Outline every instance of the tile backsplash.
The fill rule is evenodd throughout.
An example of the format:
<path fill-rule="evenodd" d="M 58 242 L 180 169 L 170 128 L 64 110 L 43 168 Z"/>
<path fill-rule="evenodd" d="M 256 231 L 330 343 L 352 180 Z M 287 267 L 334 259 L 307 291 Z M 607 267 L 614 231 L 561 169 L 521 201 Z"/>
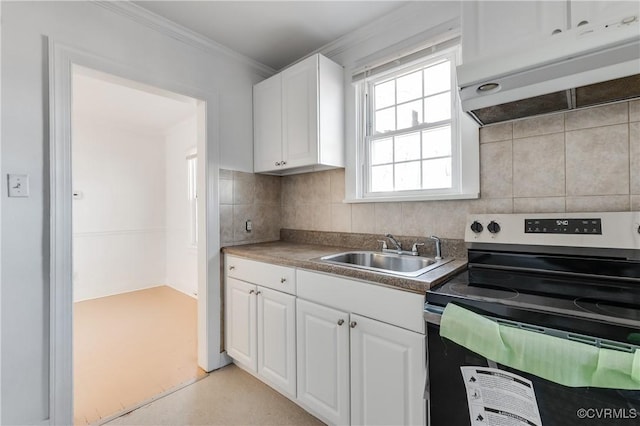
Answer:
<path fill-rule="evenodd" d="M 278 240 L 281 226 L 281 181 L 279 177 L 225 170 L 221 169 L 219 173 L 220 207 L 220 231 L 221 245 L 224 246 Z M 245 224 L 247 220 L 251 220 L 253 228 L 251 232 L 246 231 Z"/>
<path fill-rule="evenodd" d="M 399 235 L 435 235 L 452 239 L 463 239 L 466 216 L 470 213 L 514 213 L 640 210 L 640 100 L 539 117 L 484 127 L 480 132 L 481 198 L 476 200 L 342 204 L 344 196 L 344 173 L 343 169 L 280 177 L 221 171 L 221 226 L 223 243 L 239 243 L 277 239 L 279 228 L 322 231 L 382 234 L 387 232 Z M 244 219 L 250 214 L 257 231 L 249 236 L 244 231 Z"/>

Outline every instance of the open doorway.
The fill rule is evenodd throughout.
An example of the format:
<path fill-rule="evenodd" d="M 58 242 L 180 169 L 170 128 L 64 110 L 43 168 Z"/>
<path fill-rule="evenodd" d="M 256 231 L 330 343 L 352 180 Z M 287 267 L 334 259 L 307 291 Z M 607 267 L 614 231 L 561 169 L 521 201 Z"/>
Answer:
<path fill-rule="evenodd" d="M 100 423 L 167 392 L 203 377 L 206 373 L 198 367 L 198 239 L 203 218 L 199 217 L 198 196 L 198 148 L 199 127 L 198 100 L 74 65 L 72 72 L 72 160 L 73 210 L 74 402 L 74 424 Z"/>

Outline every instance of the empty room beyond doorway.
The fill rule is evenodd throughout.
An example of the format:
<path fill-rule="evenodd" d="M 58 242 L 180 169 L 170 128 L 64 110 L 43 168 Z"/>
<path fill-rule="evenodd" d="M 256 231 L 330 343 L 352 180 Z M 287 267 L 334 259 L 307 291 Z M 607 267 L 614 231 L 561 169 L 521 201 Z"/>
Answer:
<path fill-rule="evenodd" d="M 107 420 L 117 413 L 132 409 L 154 398 L 206 376 L 205 372 L 197 367 L 196 332 L 197 313 L 196 300 L 167 286 L 161 286 L 152 288 L 75 303 L 74 336 L 75 425 L 98 423 Z"/>

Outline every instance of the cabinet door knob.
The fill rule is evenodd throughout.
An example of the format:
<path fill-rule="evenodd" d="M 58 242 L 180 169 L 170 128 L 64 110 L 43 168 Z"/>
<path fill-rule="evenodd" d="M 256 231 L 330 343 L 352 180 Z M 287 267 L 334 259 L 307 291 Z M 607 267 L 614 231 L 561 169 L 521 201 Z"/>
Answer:
<path fill-rule="evenodd" d="M 255 291 L 254 290 L 250 290 L 249 293 L 249 294 L 253 294 Z"/>
<path fill-rule="evenodd" d="M 353 328 L 355 328 L 357 326 L 357 322 L 353 321 L 350 323 L 350 327 Z"/>
<path fill-rule="evenodd" d="M 339 326 L 343 325 L 344 321 L 343 319 L 339 319 L 337 323 Z"/>
<path fill-rule="evenodd" d="M 231 265 L 230 267 L 229 265 L 229 270 L 235 270 L 235 266 Z"/>
<path fill-rule="evenodd" d="M 287 281 L 285 277 L 282 277 L 280 280 L 281 283 L 285 283 Z"/>
<path fill-rule="evenodd" d="M 262 292 L 261 291 L 257 291 L 256 294 L 256 295 L 260 295 Z"/>
<path fill-rule="evenodd" d="M 282 161 L 281 164 L 282 165 L 284 165 L 282 166 L 286 165 L 286 161 Z"/>
<path fill-rule="evenodd" d="M 280 166 L 282 164 L 279 162 L 275 162 L 276 167 L 277 166 Z"/>

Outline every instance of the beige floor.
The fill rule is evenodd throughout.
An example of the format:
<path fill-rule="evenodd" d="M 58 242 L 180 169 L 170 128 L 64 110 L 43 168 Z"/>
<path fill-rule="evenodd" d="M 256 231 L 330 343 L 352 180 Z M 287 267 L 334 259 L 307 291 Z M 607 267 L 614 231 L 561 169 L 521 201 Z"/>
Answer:
<path fill-rule="evenodd" d="M 231 365 L 211 373 L 205 378 L 110 422 L 106 425 L 147 425 L 151 426 L 170 425 L 285 425 L 323 425 L 320 421 L 289 400 L 238 367 Z"/>
<path fill-rule="evenodd" d="M 155 396 L 206 375 L 197 365 L 197 301 L 169 287 L 162 286 L 149 289 L 75 303 L 74 308 L 74 421 L 76 425 L 97 423 L 127 409 L 133 408 Z"/>

